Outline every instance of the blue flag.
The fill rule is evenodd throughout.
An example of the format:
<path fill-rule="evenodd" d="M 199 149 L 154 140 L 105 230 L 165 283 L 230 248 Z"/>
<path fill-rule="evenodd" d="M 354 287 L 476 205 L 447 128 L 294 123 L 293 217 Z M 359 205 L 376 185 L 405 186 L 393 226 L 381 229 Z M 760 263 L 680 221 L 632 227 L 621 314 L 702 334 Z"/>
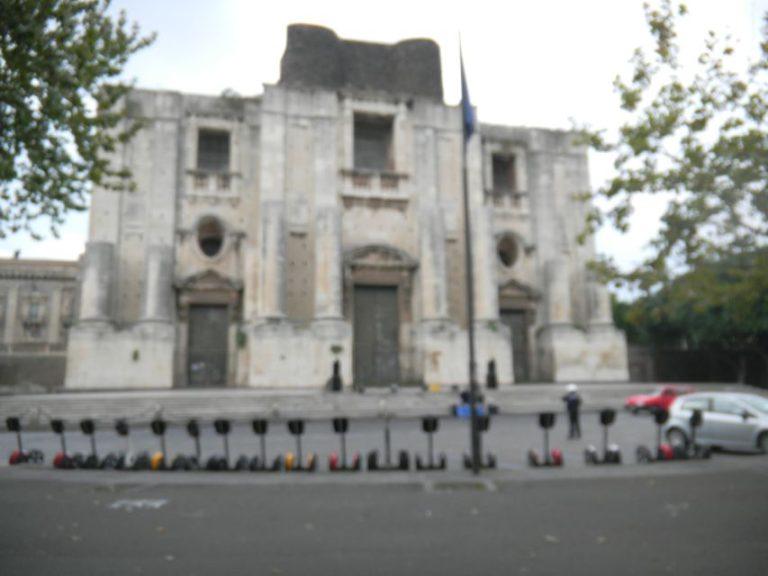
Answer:
<path fill-rule="evenodd" d="M 461 83 L 462 95 L 461 101 L 463 120 L 463 131 L 465 140 L 467 140 L 471 137 L 475 130 L 476 121 L 475 116 L 475 112 L 471 104 L 465 75 L 462 52 L 460 46 Z"/>

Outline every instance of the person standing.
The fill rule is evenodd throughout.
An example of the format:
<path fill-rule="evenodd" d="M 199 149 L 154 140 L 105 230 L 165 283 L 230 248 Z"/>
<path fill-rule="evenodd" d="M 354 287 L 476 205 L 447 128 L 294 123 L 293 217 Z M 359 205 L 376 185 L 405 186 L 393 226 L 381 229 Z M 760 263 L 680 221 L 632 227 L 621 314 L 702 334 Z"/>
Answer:
<path fill-rule="evenodd" d="M 580 438 L 581 436 L 580 425 L 580 407 L 582 400 L 578 392 L 578 387 L 572 383 L 566 387 L 566 393 L 562 398 L 565 404 L 569 420 L 569 439 Z"/>

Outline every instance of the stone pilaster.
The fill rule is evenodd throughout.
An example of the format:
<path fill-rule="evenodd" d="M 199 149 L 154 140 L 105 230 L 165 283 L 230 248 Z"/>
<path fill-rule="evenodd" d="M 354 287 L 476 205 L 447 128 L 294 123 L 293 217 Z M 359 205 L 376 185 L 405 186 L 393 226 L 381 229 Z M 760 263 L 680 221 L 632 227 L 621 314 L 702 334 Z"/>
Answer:
<path fill-rule="evenodd" d="M 61 338 L 61 305 L 62 295 L 60 287 L 57 287 L 51 291 L 49 307 L 48 322 L 48 344 L 55 344 L 59 342 Z"/>
<path fill-rule="evenodd" d="M 88 242 L 86 248 L 81 289 L 80 321 L 109 321 L 111 317 L 111 296 L 112 298 L 114 245 L 108 242 Z"/>
<path fill-rule="evenodd" d="M 258 272 L 257 317 L 275 319 L 284 317 L 285 237 L 285 224 L 284 203 L 281 201 L 261 202 L 260 229 L 260 238 L 261 242 Z"/>
<path fill-rule="evenodd" d="M 12 286 L 7 295 L 7 301 L 5 313 L 4 340 L 9 346 L 12 346 L 15 340 L 15 332 L 17 323 L 18 307 L 18 286 Z"/>
<path fill-rule="evenodd" d="M 546 292 L 547 304 L 547 324 L 572 324 L 571 303 L 571 294 L 569 282 L 568 263 L 567 259 L 563 257 L 548 260 L 546 267 L 547 288 Z"/>
<path fill-rule="evenodd" d="M 173 250 L 170 246 L 152 245 L 147 248 L 145 256 L 145 267 L 141 309 L 141 321 L 150 321 L 169 322 L 171 318 L 171 311 L 173 256 Z"/>
<path fill-rule="evenodd" d="M 342 233 L 340 208 L 332 206 L 326 206 L 317 208 L 315 231 L 315 319 L 342 319 L 342 270 L 341 253 Z"/>

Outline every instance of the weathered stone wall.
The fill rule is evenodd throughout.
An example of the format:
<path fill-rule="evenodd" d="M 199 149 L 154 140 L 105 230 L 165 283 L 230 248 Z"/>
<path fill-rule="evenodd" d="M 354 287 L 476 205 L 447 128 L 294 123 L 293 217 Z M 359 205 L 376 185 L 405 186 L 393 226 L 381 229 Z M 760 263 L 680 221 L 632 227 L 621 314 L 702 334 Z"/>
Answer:
<path fill-rule="evenodd" d="M 68 332 L 77 314 L 78 267 L 77 262 L 67 262 L 36 260 L 0 259 L 0 391 L 30 391 L 55 389 L 63 386 Z"/>

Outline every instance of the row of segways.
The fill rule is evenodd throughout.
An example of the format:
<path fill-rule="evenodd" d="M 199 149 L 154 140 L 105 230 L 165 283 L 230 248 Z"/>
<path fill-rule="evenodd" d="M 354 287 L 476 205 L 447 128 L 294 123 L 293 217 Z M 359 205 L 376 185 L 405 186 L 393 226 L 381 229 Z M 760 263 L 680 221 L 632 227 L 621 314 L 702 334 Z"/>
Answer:
<path fill-rule="evenodd" d="M 159 450 L 151 454 L 145 451 L 134 453 L 128 422 L 122 419 L 115 422 L 115 432 L 126 441 L 123 451 L 110 453 L 102 458 L 98 454 L 96 438 L 96 423 L 88 418 L 79 423 L 81 432 L 90 439 L 91 454 L 70 453 L 67 449 L 66 426 L 62 419 L 51 420 L 51 429 L 60 439 L 61 449 L 54 457 L 53 464 L 55 468 L 66 469 L 161 470 L 186 470 L 277 472 L 315 472 L 318 467 L 317 455 L 310 453 L 303 458 L 302 436 L 305 430 L 305 420 L 295 419 L 287 421 L 288 432 L 295 438 L 296 451 L 277 456 L 272 460 L 268 459 L 266 445 L 269 421 L 257 418 L 251 422 L 253 431 L 260 439 L 260 454 L 250 457 L 241 454 L 232 464 L 228 438 L 231 431 L 230 420 L 220 419 L 213 421 L 213 428 L 222 440 L 223 453 L 211 456 L 203 463 L 200 442 L 200 425 L 193 419 L 186 423 L 186 431 L 194 442 L 194 455 L 178 454 L 168 463 L 165 436 L 168 425 L 163 419 L 157 418 L 150 422 L 150 429 L 159 441 Z M 340 451 L 331 453 L 328 458 L 328 469 L 332 472 L 357 472 L 362 470 L 362 460 L 357 452 L 348 459 L 346 444 L 346 435 L 349 429 L 349 419 L 340 417 L 332 420 L 333 430 L 340 438 Z M 385 453 L 382 461 L 377 450 L 369 452 L 367 462 L 369 471 L 409 471 L 411 458 L 406 450 L 399 450 L 397 462 L 392 462 L 389 417 L 385 421 Z M 439 420 L 435 417 L 425 417 L 422 422 L 422 430 L 428 435 L 428 456 L 424 461 L 418 455 L 415 462 L 417 470 L 441 470 L 446 468 L 446 455 L 435 456 L 432 435 L 437 431 Z M 21 424 L 18 418 L 7 418 L 8 430 L 16 433 L 18 448 L 11 456 L 9 464 L 42 463 L 45 458 L 40 450 L 27 451 L 23 449 Z"/>

